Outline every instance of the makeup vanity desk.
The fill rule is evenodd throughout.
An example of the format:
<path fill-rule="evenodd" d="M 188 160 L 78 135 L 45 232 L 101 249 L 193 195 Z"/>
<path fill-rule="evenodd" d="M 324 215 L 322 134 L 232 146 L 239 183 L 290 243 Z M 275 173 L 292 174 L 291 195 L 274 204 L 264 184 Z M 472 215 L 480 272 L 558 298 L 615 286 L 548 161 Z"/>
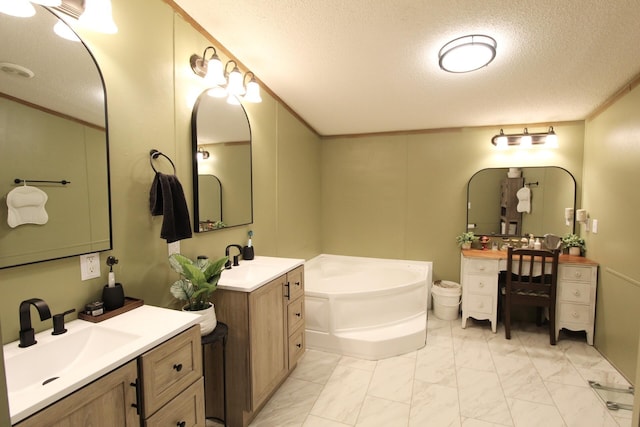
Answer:
<path fill-rule="evenodd" d="M 561 254 L 559 258 L 557 293 L 556 320 L 556 340 L 558 337 L 560 329 L 564 328 L 574 331 L 586 331 L 587 341 L 589 345 L 593 344 L 598 264 L 588 258 Z M 507 251 L 471 249 L 461 251 L 462 319 L 462 328 L 466 328 L 466 322 L 469 317 L 479 320 L 490 320 L 492 331 L 496 333 L 497 321 L 497 306 L 499 295 L 498 276 L 501 271 L 506 271 L 507 259 Z"/>

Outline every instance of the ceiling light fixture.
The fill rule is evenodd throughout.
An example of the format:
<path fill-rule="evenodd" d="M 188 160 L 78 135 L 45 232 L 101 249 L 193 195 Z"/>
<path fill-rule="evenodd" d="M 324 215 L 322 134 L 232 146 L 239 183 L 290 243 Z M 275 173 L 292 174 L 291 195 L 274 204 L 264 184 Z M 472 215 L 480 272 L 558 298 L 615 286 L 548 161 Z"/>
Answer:
<path fill-rule="evenodd" d="M 236 61 L 230 59 L 224 66 L 217 53 L 216 49 L 212 45 L 205 48 L 202 57 L 194 53 L 190 58 L 190 64 L 192 69 L 195 74 L 203 78 L 211 87 L 208 92 L 209 95 L 215 97 L 227 97 L 227 102 L 231 104 L 239 104 L 240 99 L 252 103 L 261 103 L 260 88 L 253 72 L 248 71 L 243 75 L 238 66 Z M 208 60 L 207 58 L 208 51 L 213 51 Z M 247 77 L 251 78 L 247 82 Z"/>
<path fill-rule="evenodd" d="M 445 44 L 439 51 L 439 67 L 445 71 L 453 73 L 464 73 L 474 71 L 486 66 L 495 59 L 497 43 L 496 40 L 489 36 L 483 35 L 468 35 L 453 40 Z"/>
<path fill-rule="evenodd" d="M 491 143 L 499 149 L 505 149 L 511 146 L 519 146 L 525 148 L 529 148 L 535 145 L 543 145 L 550 148 L 558 148 L 558 142 L 557 135 L 555 132 L 553 126 L 550 126 L 547 132 L 529 133 L 528 129 L 524 128 L 523 133 L 511 134 L 505 134 L 502 128 L 499 133 L 491 138 Z"/>

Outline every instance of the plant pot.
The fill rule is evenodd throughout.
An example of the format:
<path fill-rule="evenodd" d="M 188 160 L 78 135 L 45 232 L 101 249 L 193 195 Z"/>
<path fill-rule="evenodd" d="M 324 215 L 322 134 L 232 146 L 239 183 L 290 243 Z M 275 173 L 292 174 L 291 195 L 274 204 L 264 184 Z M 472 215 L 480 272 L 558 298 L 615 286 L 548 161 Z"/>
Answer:
<path fill-rule="evenodd" d="M 217 320 L 215 312 L 215 308 L 213 303 L 210 303 L 209 308 L 203 310 L 195 311 L 187 309 L 187 306 L 184 306 L 182 310 L 188 312 L 201 315 L 200 323 L 201 333 L 202 336 L 208 335 L 210 333 L 214 330 L 217 324 Z"/>
<path fill-rule="evenodd" d="M 576 256 L 580 256 L 581 254 L 581 248 L 579 247 L 569 247 L 569 255 Z"/>
<path fill-rule="evenodd" d="M 467 250 L 471 249 L 471 242 L 464 242 L 466 243 L 462 243 L 461 246 L 463 250 Z"/>

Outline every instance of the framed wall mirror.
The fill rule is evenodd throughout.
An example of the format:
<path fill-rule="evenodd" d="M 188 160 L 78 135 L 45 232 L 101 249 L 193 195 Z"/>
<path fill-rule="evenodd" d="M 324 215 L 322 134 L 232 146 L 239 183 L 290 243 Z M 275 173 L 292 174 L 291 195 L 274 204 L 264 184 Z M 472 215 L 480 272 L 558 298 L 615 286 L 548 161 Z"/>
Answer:
<path fill-rule="evenodd" d="M 542 236 L 548 233 L 561 236 L 575 231 L 575 222 L 572 218 L 567 224 L 564 216 L 565 208 L 575 208 L 576 198 L 576 181 L 571 173 L 561 167 L 523 167 L 521 168 L 492 168 L 480 170 L 469 179 L 467 194 L 467 231 L 473 231 L 476 235 L 517 236 L 527 235 Z"/>
<path fill-rule="evenodd" d="M 194 231 L 205 232 L 231 227 L 253 223 L 251 141 L 251 130 L 245 110 L 241 104 L 228 104 L 225 98 L 212 97 L 205 91 L 197 99 L 192 116 L 192 135 L 194 214 Z"/>
<path fill-rule="evenodd" d="M 67 40 L 54 33 L 54 25 L 65 27 L 74 36 L 74 32 L 48 9 L 34 4 L 37 11 L 34 17 L 20 18 L 0 13 L 0 86 L 0 193 L 0 268 L 9 267 L 112 249 L 107 117 L 105 88 L 101 72 L 92 54 L 80 39 Z M 27 191 L 47 194 L 46 204 L 35 207 L 39 213 L 46 212 L 47 222 L 42 224 L 28 222 L 12 226 L 8 218 L 7 196 L 14 190 L 14 195 Z"/>

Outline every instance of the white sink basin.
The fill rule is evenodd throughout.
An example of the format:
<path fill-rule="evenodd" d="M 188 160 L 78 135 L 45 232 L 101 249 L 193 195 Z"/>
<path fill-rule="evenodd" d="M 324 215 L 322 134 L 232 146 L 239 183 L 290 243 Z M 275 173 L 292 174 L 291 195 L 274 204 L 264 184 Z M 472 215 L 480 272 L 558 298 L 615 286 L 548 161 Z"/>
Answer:
<path fill-rule="evenodd" d="M 60 399 L 130 361 L 152 348 L 190 327 L 198 323 L 200 316 L 190 313 L 144 305 L 99 323 L 75 320 L 66 323 L 67 332 L 61 335 L 51 336 L 52 329 L 37 333 L 35 337 L 37 343 L 26 348 L 20 348 L 17 341 L 4 345 L 3 348 L 11 424 L 15 424 Z"/>
<path fill-rule="evenodd" d="M 139 338 L 140 336 L 95 325 L 84 323 L 62 335 L 54 336 L 49 340 L 38 343 L 22 350 L 5 359 L 5 363 L 7 386 L 9 395 L 25 392 L 36 393 L 38 388 L 45 387 L 54 381 L 102 357 Z"/>
<path fill-rule="evenodd" d="M 304 263 L 304 260 L 287 258 L 257 256 L 253 261 L 241 260 L 239 266 L 234 266 L 230 269 L 223 271 L 218 286 L 221 289 L 234 290 L 250 292 L 278 277 L 284 273 Z"/>

